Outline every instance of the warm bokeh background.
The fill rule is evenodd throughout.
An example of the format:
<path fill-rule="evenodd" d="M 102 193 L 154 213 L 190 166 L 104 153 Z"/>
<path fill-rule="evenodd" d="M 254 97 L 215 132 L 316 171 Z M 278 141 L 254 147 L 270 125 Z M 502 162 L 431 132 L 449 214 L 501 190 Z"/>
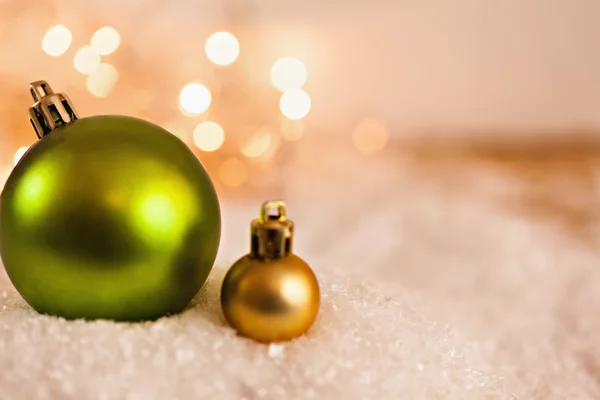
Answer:
<path fill-rule="evenodd" d="M 344 213 L 361 213 L 374 192 L 391 193 L 408 170 L 427 170 L 427 179 L 448 180 L 442 173 L 452 169 L 463 178 L 473 171 L 485 171 L 484 176 L 516 176 L 527 190 L 506 204 L 531 216 L 548 218 L 589 237 L 594 213 L 597 142 L 600 137 L 600 48 L 598 21 L 600 3 L 593 0 L 570 2 L 551 0 L 487 2 L 467 0 L 448 2 L 334 1 L 316 2 L 216 0 L 199 3 L 191 1 L 71 1 L 0 0 L 0 86 L 0 159 L 1 177 L 6 177 L 15 161 L 37 139 L 27 120 L 27 108 L 32 104 L 27 83 L 41 78 L 71 97 L 81 117 L 109 113 L 131 115 L 150 120 L 174 132 L 193 149 L 208 169 L 225 203 L 247 199 L 253 210 L 262 200 L 279 196 L 304 209 L 318 208 L 333 220 Z M 480 184 L 466 179 L 465 187 L 477 191 Z M 245 228 L 238 244 L 245 246 Z"/>
<path fill-rule="evenodd" d="M 106 113 L 128 114 L 148 119 L 172 130 L 194 147 L 193 130 L 201 121 L 214 120 L 224 128 L 225 143 L 213 153 L 197 151 L 225 193 L 259 192 L 282 179 L 270 167 L 288 162 L 299 146 L 336 148 L 336 152 L 348 151 L 349 160 L 360 155 L 359 149 L 377 151 L 401 139 L 434 138 L 446 140 L 507 140 L 599 137 L 595 131 L 600 128 L 600 49 L 598 21 L 600 3 L 593 0 L 570 2 L 551 0 L 487 2 L 469 0 L 416 2 L 360 1 L 203 1 L 71 1 L 1 0 L 0 5 L 1 98 L 0 163 L 8 169 L 18 148 L 30 145 L 35 139 L 26 120 L 26 110 L 31 102 L 26 86 L 31 80 L 46 79 L 56 90 L 69 93 L 82 116 Z M 272 66 L 282 57 L 296 57 L 305 67 L 307 79 L 303 87 L 312 100 L 309 114 L 298 123 L 291 123 L 279 112 L 279 94 L 271 80 Z M 188 117 L 180 112 L 179 93 L 190 82 L 202 83 L 213 95 L 210 107 L 198 116 Z M 238 59 L 226 39 L 215 43 L 216 52 L 233 64 L 218 67 L 204 51 L 208 37 L 219 30 L 233 33 L 241 47 Z M 73 65 L 76 54 L 90 42 L 94 33 L 104 26 L 111 26 L 119 36 L 118 46 L 108 31 L 79 54 L 78 69 Z M 298 70 L 288 64 L 282 71 L 287 87 L 299 87 Z M 302 99 L 288 107 L 301 109 L 289 112 L 304 115 Z M 65 26 L 67 34 L 50 30 L 57 25 Z M 360 124 L 367 117 L 379 122 Z M 216 147 L 208 137 L 206 148 Z M 93 48 L 108 55 L 97 56 Z"/>
<path fill-rule="evenodd" d="M 373 193 L 393 191 L 407 171 L 426 171 L 427 179 L 448 180 L 443 173 L 451 169 L 466 180 L 465 188 L 478 191 L 480 183 L 469 181 L 470 172 L 477 171 L 492 180 L 500 176 L 520 179 L 524 192 L 505 201 L 507 206 L 532 218 L 550 219 L 588 238 L 593 232 L 597 145 L 600 135 L 600 47 L 598 21 L 600 3 L 593 0 L 570 2 L 551 0 L 487 2 L 467 0 L 448 2 L 334 1 L 316 2 L 216 0 L 199 3 L 191 1 L 71 1 L 0 0 L 0 86 L 0 168 L 4 179 L 17 159 L 37 139 L 27 120 L 27 109 L 32 102 L 26 85 L 41 78 L 71 97 L 81 117 L 109 113 L 138 116 L 166 127 L 187 143 L 198 155 L 213 178 L 224 203 L 247 199 L 253 210 L 265 198 L 282 197 L 303 210 L 318 208 L 335 221 L 338 215 L 362 213 Z"/>
<path fill-rule="evenodd" d="M 218 267 L 222 269 L 248 249 L 248 224 L 263 200 L 282 197 L 288 202 L 290 216 L 296 223 L 296 249 L 319 273 L 334 270 L 403 294 L 419 293 L 433 318 L 467 333 L 500 376 L 507 377 L 507 389 L 533 399 L 600 398 L 600 349 L 597 338 L 600 226 L 600 25 L 599 0 L 316 1 L 266 0 L 120 0 L 0 0 L 0 182 L 6 177 L 20 154 L 37 139 L 27 120 L 29 82 L 42 79 L 71 97 L 81 117 L 107 113 L 137 116 L 164 126 L 184 140 L 203 162 L 217 186 L 223 206 L 224 229 Z M 356 318 L 356 327 L 377 331 L 377 325 L 361 325 L 359 318 L 375 311 L 365 304 Z M 364 290 L 347 295 L 360 300 Z M 399 311 L 399 326 L 409 320 Z"/>

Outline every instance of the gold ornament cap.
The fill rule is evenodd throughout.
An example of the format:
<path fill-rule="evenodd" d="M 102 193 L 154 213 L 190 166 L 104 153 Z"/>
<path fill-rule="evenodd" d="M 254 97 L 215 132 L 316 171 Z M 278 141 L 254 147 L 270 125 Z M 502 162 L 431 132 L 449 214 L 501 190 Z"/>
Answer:
<path fill-rule="evenodd" d="M 29 110 L 29 117 L 33 127 L 37 135 L 40 139 L 54 130 L 78 119 L 78 115 L 71 101 L 66 94 L 60 93 L 54 93 L 49 84 L 45 81 L 40 81 L 32 82 L 29 86 L 31 94 L 35 102 Z"/>
<path fill-rule="evenodd" d="M 251 245 L 250 258 L 269 260 L 279 259 L 291 254 L 294 224 L 291 220 L 287 219 L 285 202 L 278 200 L 264 202 L 261 208 L 259 218 L 252 221 L 251 226 Z"/>

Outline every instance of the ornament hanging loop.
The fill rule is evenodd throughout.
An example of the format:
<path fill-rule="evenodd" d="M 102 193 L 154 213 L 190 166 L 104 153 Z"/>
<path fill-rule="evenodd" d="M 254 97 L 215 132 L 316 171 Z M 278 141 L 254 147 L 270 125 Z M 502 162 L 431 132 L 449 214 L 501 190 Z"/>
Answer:
<path fill-rule="evenodd" d="M 35 102 L 40 100 L 44 97 L 55 93 L 53 91 L 47 82 L 43 81 L 37 81 L 30 84 L 30 92 Z"/>
<path fill-rule="evenodd" d="M 63 126 L 79 118 L 76 111 L 67 95 L 60 93 L 54 93 L 49 84 L 45 81 L 36 81 L 29 85 L 30 92 L 35 102 L 29 110 L 29 117 L 33 127 L 38 137 L 41 138 L 55 129 Z"/>
<path fill-rule="evenodd" d="M 274 200 L 265 202 L 261 207 L 259 218 L 252 221 L 251 228 L 251 248 L 250 257 L 258 259 L 269 260 L 279 259 L 291 254 L 294 224 L 291 220 L 287 219 L 287 214 L 285 204 L 283 201 Z M 277 214 L 271 214 L 272 210 L 277 210 Z"/>
<path fill-rule="evenodd" d="M 264 203 L 261 207 L 260 216 L 260 221 L 264 223 L 266 220 L 275 218 L 283 222 L 286 218 L 287 214 L 285 204 L 283 201 L 275 200 L 271 200 L 273 201 L 268 201 Z M 274 209 L 279 213 L 275 216 L 269 212 Z"/>

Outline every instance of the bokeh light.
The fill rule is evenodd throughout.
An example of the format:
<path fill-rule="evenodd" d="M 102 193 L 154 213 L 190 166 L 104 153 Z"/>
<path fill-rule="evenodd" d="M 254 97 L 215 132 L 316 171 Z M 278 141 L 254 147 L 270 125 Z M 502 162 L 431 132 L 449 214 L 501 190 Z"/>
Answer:
<path fill-rule="evenodd" d="M 193 132 L 193 142 L 201 151 L 210 152 L 217 150 L 223 145 L 225 137 L 223 128 L 217 123 L 213 121 L 206 121 L 197 125 Z"/>
<path fill-rule="evenodd" d="M 62 25 L 58 25 L 51 28 L 45 35 L 42 42 L 42 47 L 43 51 L 49 55 L 54 57 L 59 56 L 65 53 L 69 48 L 72 42 L 72 34 L 69 29 Z"/>
<path fill-rule="evenodd" d="M 374 153 L 384 148 L 387 143 L 389 136 L 388 128 L 381 122 L 375 119 L 369 118 L 360 122 L 355 129 L 352 136 L 353 143 L 359 151 L 366 153 Z"/>
<path fill-rule="evenodd" d="M 25 152 L 30 148 L 26 146 L 24 147 L 20 147 L 16 152 L 14 156 L 14 165 L 16 165 L 20 160 L 25 153 Z"/>
<path fill-rule="evenodd" d="M 109 95 L 118 80 L 118 73 L 112 65 L 103 62 L 93 73 L 88 76 L 87 81 L 87 88 L 95 97 L 105 97 Z"/>
<path fill-rule="evenodd" d="M 273 139 L 271 134 L 267 133 L 259 132 L 251 137 L 243 147 L 241 150 L 242 154 L 250 158 L 257 158 L 262 156 L 266 154 L 270 149 L 273 143 Z"/>
<path fill-rule="evenodd" d="M 280 108 L 283 115 L 292 120 L 298 120 L 304 118 L 309 112 L 311 108 L 311 99 L 307 92 L 300 89 L 293 89 L 283 93 L 280 100 Z"/>
<path fill-rule="evenodd" d="M 74 66 L 77 71 L 87 76 L 97 70 L 101 62 L 100 54 L 92 47 L 87 45 L 79 49 L 75 55 L 73 61 Z"/>
<path fill-rule="evenodd" d="M 208 109 L 211 103 L 211 93 L 205 86 L 199 83 L 190 83 L 181 90 L 179 101 L 182 112 L 187 115 L 197 115 L 201 114 Z"/>
<path fill-rule="evenodd" d="M 281 133 L 283 138 L 288 141 L 296 141 L 302 138 L 304 131 L 304 126 L 302 121 L 298 120 L 291 120 L 284 117 L 281 122 Z"/>
<path fill-rule="evenodd" d="M 240 46 L 238 40 L 231 33 L 225 32 L 218 32 L 211 35 L 206 42 L 205 49 L 207 56 L 212 62 L 218 65 L 228 65 L 233 63 L 238 58 L 240 51 Z"/>
<path fill-rule="evenodd" d="M 243 162 L 236 158 L 231 158 L 224 161 L 221 165 L 219 169 L 219 177 L 222 183 L 226 185 L 226 186 L 235 187 L 239 186 L 245 182 L 248 176 L 248 167 Z"/>
<path fill-rule="evenodd" d="M 307 70 L 304 64 L 298 59 L 290 57 L 285 57 L 276 61 L 271 70 L 271 80 L 273 84 L 278 90 L 282 92 L 295 89 L 299 89 L 306 83 L 307 77 Z"/>
<path fill-rule="evenodd" d="M 120 35 L 117 30 L 109 26 L 105 26 L 96 31 L 93 35 L 90 42 L 91 46 L 101 55 L 108 55 L 112 53 L 117 50 L 120 45 L 121 40 Z"/>

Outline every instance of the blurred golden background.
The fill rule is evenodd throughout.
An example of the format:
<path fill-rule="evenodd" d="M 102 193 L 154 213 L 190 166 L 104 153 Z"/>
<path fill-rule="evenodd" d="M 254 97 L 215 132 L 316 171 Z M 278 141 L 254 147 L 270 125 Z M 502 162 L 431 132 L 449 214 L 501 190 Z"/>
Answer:
<path fill-rule="evenodd" d="M 354 175 L 376 163 L 401 159 L 428 163 L 433 155 L 439 166 L 448 157 L 467 168 L 478 168 L 484 160 L 505 165 L 524 179 L 532 174 L 522 172 L 535 170 L 552 180 L 566 158 L 570 166 L 581 161 L 579 148 L 593 155 L 600 124 L 600 48 L 596 18 L 600 5 L 592 0 L 574 2 L 542 1 L 489 3 L 465 0 L 450 2 L 315 2 L 215 0 L 200 3 L 188 1 L 60 1 L 50 2 L 2 0 L 0 4 L 1 97 L 0 162 L 4 176 L 36 138 L 27 121 L 27 108 L 33 103 L 26 88 L 30 81 L 46 79 L 57 92 L 68 93 L 82 117 L 99 114 L 121 114 L 141 117 L 169 129 L 198 153 L 223 197 L 286 197 L 297 188 L 316 191 L 332 189 L 332 183 L 351 184 Z M 585 177 L 580 168 L 569 169 L 576 180 Z M 395 175 L 401 167 L 391 165 L 383 175 Z M 381 185 L 390 184 L 389 178 L 380 178 Z"/>

